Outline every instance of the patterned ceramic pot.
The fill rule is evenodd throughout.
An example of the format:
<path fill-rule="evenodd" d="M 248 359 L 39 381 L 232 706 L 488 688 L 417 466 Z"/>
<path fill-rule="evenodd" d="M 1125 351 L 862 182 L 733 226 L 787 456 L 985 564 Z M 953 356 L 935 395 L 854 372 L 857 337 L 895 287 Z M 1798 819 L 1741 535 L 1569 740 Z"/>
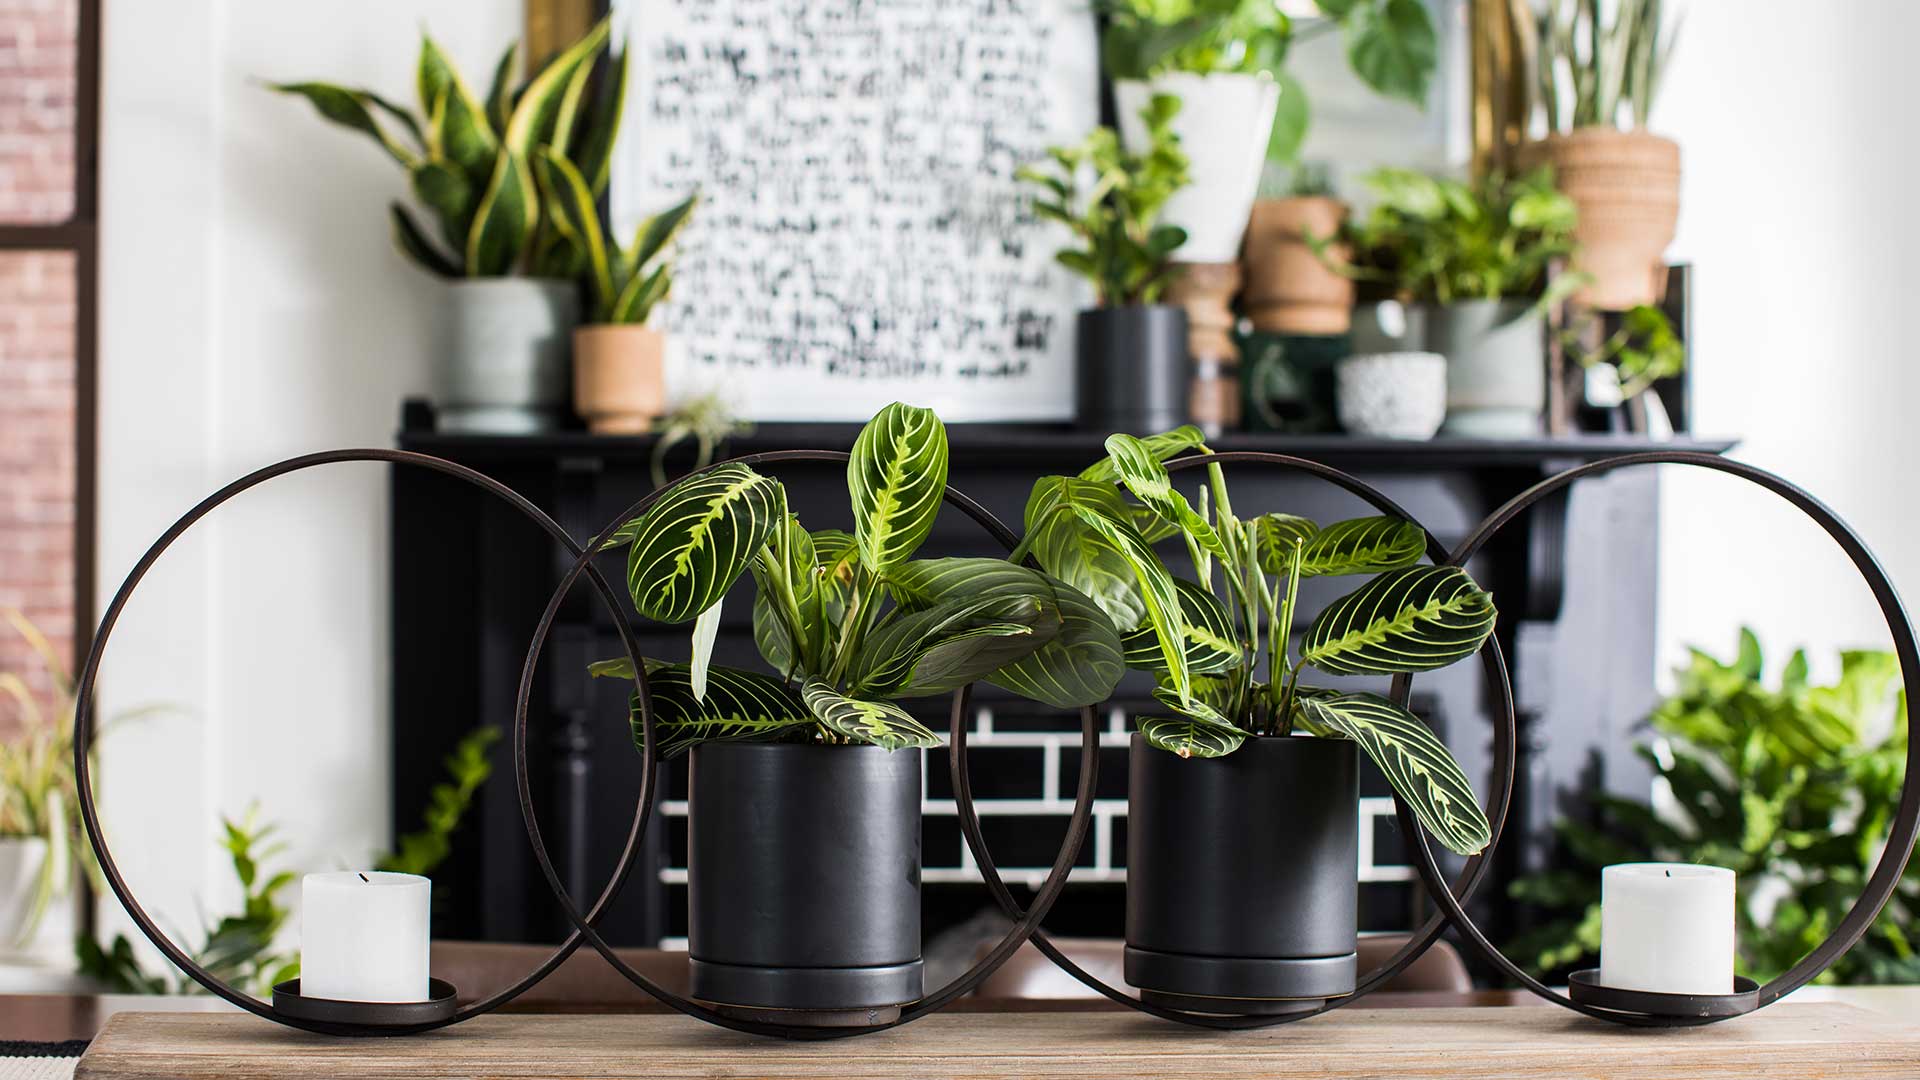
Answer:
<path fill-rule="evenodd" d="M 1447 361 L 1442 355 L 1428 352 L 1394 352 L 1356 355 L 1341 360 L 1336 369 L 1337 412 L 1342 426 L 1353 435 L 1416 440 L 1431 439 L 1445 419 L 1447 406 Z"/>

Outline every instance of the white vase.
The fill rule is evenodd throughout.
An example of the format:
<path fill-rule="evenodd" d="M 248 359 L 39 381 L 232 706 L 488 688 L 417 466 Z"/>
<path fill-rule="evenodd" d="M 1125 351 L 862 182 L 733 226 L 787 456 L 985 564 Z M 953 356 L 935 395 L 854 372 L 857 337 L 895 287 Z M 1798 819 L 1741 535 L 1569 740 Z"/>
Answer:
<path fill-rule="evenodd" d="M 1255 198 L 1280 91 L 1278 84 L 1264 74 L 1196 74 L 1176 72 L 1141 81 L 1123 80 L 1114 84 L 1121 136 L 1128 149 L 1137 153 L 1147 148 L 1147 132 L 1139 114 L 1155 93 L 1178 96 L 1183 105 L 1171 124 L 1189 163 L 1190 184 L 1170 197 L 1159 220 L 1186 229 L 1187 241 L 1174 255 L 1182 262 L 1218 263 L 1236 261 Z"/>
<path fill-rule="evenodd" d="M 1342 426 L 1352 435 L 1413 440 L 1429 439 L 1438 431 L 1447 411 L 1447 360 L 1438 354 L 1425 352 L 1393 352 L 1350 356 L 1340 361 L 1336 369 L 1337 412 Z"/>
<path fill-rule="evenodd" d="M 71 967 L 76 923 L 71 889 L 63 889 L 36 918 L 33 905 L 49 853 L 48 841 L 39 837 L 0 837 L 0 965 L 40 967 Z"/>

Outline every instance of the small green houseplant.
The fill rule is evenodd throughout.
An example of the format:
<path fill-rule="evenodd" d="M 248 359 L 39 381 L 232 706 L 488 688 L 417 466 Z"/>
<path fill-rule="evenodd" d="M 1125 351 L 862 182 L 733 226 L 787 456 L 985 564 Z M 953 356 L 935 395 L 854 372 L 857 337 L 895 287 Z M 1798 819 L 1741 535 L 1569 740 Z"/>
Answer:
<path fill-rule="evenodd" d="M 3 613 L 11 628 L 39 659 L 52 694 L 51 710 L 21 672 L 0 672 L 0 699 L 8 700 L 19 725 L 17 733 L 0 741 L 0 953 L 28 962 L 49 962 L 62 956 L 73 922 L 70 906 L 64 906 L 75 882 L 76 859 L 90 867 L 90 850 L 81 824 L 73 764 L 73 684 L 51 642 L 19 611 L 7 610 Z"/>
<path fill-rule="evenodd" d="M 656 306 L 670 295 L 672 283 L 671 244 L 692 213 L 697 193 L 639 223 L 630 247 L 608 239 L 600 220 L 600 193 L 584 173 L 556 151 L 537 150 L 534 164 L 545 189 L 557 192 L 555 226 L 586 252 L 583 271 L 591 307 L 590 318 L 574 331 L 574 407 L 596 434 L 635 434 L 647 432 L 666 409 L 663 336 L 647 324 Z"/>
<path fill-rule="evenodd" d="M 1291 161 L 1307 131 L 1309 108 L 1304 89 L 1284 66 L 1291 46 L 1337 31 L 1345 39 L 1350 66 L 1363 81 L 1382 94 L 1423 106 L 1437 62 L 1438 39 L 1424 4 L 1417 0 L 1316 0 L 1320 18 L 1299 27 L 1273 0 L 1110 0 L 1102 5 L 1108 22 L 1102 44 L 1104 68 L 1114 81 L 1126 143 L 1137 149 L 1146 146 L 1147 131 L 1129 122 L 1151 95 L 1177 95 L 1187 105 L 1178 124 L 1180 134 L 1195 155 L 1196 184 L 1169 208 L 1169 218 L 1189 232 L 1180 257 L 1189 262 L 1230 262 L 1236 260 L 1264 160 Z"/>
<path fill-rule="evenodd" d="M 1487 844 L 1491 829 L 1459 765 L 1421 719 L 1379 694 L 1307 682 L 1309 671 L 1339 678 L 1433 671 L 1475 653 L 1495 627 L 1494 601 L 1463 569 L 1418 565 L 1427 547 L 1424 531 L 1398 518 L 1374 517 L 1325 525 L 1277 511 L 1239 517 L 1218 463 L 1209 463 L 1195 504 L 1175 486 L 1164 461 L 1203 446 L 1199 430 L 1189 427 L 1144 439 L 1118 433 L 1107 440 L 1108 456 L 1079 475 L 1040 479 L 1026 507 L 1023 555 L 1093 598 L 1121 630 L 1127 666 L 1152 673 L 1164 715 L 1136 718 L 1129 785 L 1128 979 L 1165 1003 L 1205 1011 L 1285 1010 L 1289 1003 L 1339 996 L 1354 988 L 1356 745 L 1376 763 L 1425 828 L 1452 851 L 1472 854 Z M 1365 575 L 1365 581 L 1314 616 L 1296 653 L 1289 647 L 1303 578 Z M 1186 548 L 1193 576 L 1176 577 L 1152 546 L 1175 537 Z M 1260 822 L 1258 839 L 1198 827 L 1197 822 Z M 1231 957 L 1248 982 L 1223 981 L 1221 957 Z"/>
<path fill-rule="evenodd" d="M 615 93 L 593 94 L 595 61 L 607 48 L 610 27 L 606 19 L 517 87 L 518 42 L 499 59 L 483 98 L 429 35 L 424 34 L 415 76 L 418 104 L 413 110 L 368 90 L 314 81 L 275 83 L 271 89 L 308 100 L 322 118 L 372 138 L 407 174 L 409 191 L 431 222 L 396 200 L 389 213 L 396 246 L 417 266 L 449 282 L 441 424 L 455 430 L 532 431 L 557 423 L 565 408 L 568 386 L 566 335 L 578 318 L 578 297 L 572 278 L 581 273 L 589 255 L 574 231 L 561 226 L 555 205 L 560 193 L 541 183 L 534 164 L 540 151 L 560 152 L 575 164 L 595 195 L 604 190 L 621 111 L 626 63 L 624 53 L 614 64 Z"/>
<path fill-rule="evenodd" d="M 1669 25 L 1663 0 L 1620 0 L 1608 21 L 1598 0 L 1532 0 L 1513 3 L 1526 65 L 1531 66 L 1534 102 L 1550 134 L 1527 151 L 1532 158 L 1552 165 L 1580 210 L 1576 267 L 1589 277 L 1576 298 L 1601 310 L 1621 310 L 1659 302 L 1664 291 L 1664 250 L 1674 237 L 1679 203 L 1680 151 L 1675 142 L 1646 130 L 1673 48 L 1678 24 Z"/>
<path fill-rule="evenodd" d="M 1156 94 L 1143 107 L 1140 118 L 1150 137 L 1143 152 L 1128 151 L 1112 128 L 1098 127 L 1079 146 L 1050 148 L 1048 162 L 1020 167 L 1016 176 L 1036 187 L 1035 213 L 1066 226 L 1078 244 L 1056 252 L 1057 262 L 1092 282 L 1097 307 L 1080 312 L 1076 323 L 1078 418 L 1082 426 L 1094 428 L 1170 426 L 1185 420 L 1187 383 L 1186 316 L 1180 308 L 1158 303 L 1177 271 L 1170 258 L 1187 236 L 1182 228 L 1159 221 L 1162 210 L 1171 197 L 1189 182 L 1188 160 L 1171 123 L 1182 107 L 1177 98 Z"/>
<path fill-rule="evenodd" d="M 1553 274 L 1554 265 L 1572 252 L 1577 214 L 1573 201 L 1556 188 L 1552 172 L 1544 167 L 1515 177 L 1492 175 L 1472 183 L 1391 167 L 1368 174 L 1366 184 L 1377 201 L 1370 211 L 1349 221 L 1341 235 L 1351 253 L 1351 261 L 1336 263 L 1355 278 L 1384 287 L 1400 302 L 1424 304 L 1426 349 L 1446 356 L 1448 364 L 1448 412 L 1443 431 L 1458 435 L 1498 438 L 1536 435 L 1545 403 L 1545 311 L 1579 283 L 1577 277 Z"/>
<path fill-rule="evenodd" d="M 737 1009 L 782 1009 L 798 1019 L 845 1010 L 892 1010 L 921 996 L 917 876 L 920 818 L 920 755 L 896 751 L 939 746 L 939 738 L 899 703 L 984 680 L 1057 707 L 1104 701 L 1123 672 L 1118 634 L 1092 600 L 1042 571 L 990 559 L 916 559 L 944 500 L 949 457 L 945 429 L 931 411 L 895 403 L 881 410 L 856 439 L 846 471 L 854 530 L 807 530 L 790 510 L 784 486 L 743 463 L 722 463 L 677 482 L 607 542 L 627 550 L 627 582 L 638 613 L 661 624 L 693 623 L 690 663 L 645 662 L 651 713 L 662 752 L 690 752 L 689 942 L 693 996 Z M 710 664 L 723 598 L 748 573 L 754 578 L 753 637 L 771 674 Z M 593 665 L 595 674 L 633 677 L 630 659 Z M 632 702 L 636 742 L 644 713 Z"/>
<path fill-rule="evenodd" d="M 1677 689 L 1647 718 L 1648 738 L 1635 747 L 1667 797 L 1661 800 L 1605 795 L 1593 799 L 1591 818 L 1564 818 L 1554 827 L 1559 857 L 1554 868 L 1514 882 L 1510 894 L 1531 908 L 1530 928 L 1505 950 L 1546 978 L 1586 965 L 1600 947 L 1600 868 L 1613 863 L 1653 860 L 1707 863 L 1736 870 L 1737 962 L 1739 973 L 1764 983 L 1791 967 L 1826 938 L 1863 890 L 1898 807 L 1910 728 L 1896 657 L 1878 650 L 1842 651 L 1836 681 L 1816 683 L 1804 651 L 1796 651 L 1770 680 L 1758 637 L 1743 628 L 1735 657 L 1726 661 L 1695 648 L 1677 674 Z M 1818 979 L 1829 984 L 1915 983 L 1920 975 L 1920 864 L 1913 862 L 1867 934 Z"/>

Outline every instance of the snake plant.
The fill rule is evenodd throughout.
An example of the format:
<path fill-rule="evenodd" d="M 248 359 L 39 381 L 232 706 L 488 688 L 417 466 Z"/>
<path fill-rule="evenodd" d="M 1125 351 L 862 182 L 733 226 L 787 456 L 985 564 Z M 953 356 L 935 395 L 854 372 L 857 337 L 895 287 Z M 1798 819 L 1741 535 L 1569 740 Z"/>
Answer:
<path fill-rule="evenodd" d="M 697 199 L 697 193 L 640 223 L 630 249 L 608 242 L 599 220 L 599 192 L 583 172 L 557 151 L 543 149 L 535 151 L 535 165 L 544 189 L 556 193 L 555 227 L 585 252 L 585 272 L 593 305 L 590 322 L 601 324 L 645 324 L 655 306 L 669 295 L 672 280 L 671 263 L 663 253 L 689 217 Z"/>
<path fill-rule="evenodd" d="M 271 89 L 306 99 L 324 119 L 372 137 L 408 175 L 411 194 L 429 210 L 438 227 L 430 232 L 402 202 L 392 203 L 390 216 L 396 246 L 423 269 L 446 278 L 508 276 L 573 277 L 588 258 L 580 242 L 557 221 L 556 192 L 538 183 L 532 161 L 542 149 L 564 152 L 596 196 L 604 192 L 625 89 L 627 64 L 624 52 L 614 63 L 613 92 L 596 96 L 589 92 L 595 61 L 608 44 L 609 25 L 606 19 L 517 88 L 511 78 L 519 63 L 519 42 L 511 45 L 495 66 L 485 98 L 479 97 L 431 37 L 423 35 L 416 76 L 418 112 L 368 91 L 321 82 L 274 83 Z"/>
<path fill-rule="evenodd" d="M 657 623 L 693 623 L 691 662 L 644 661 L 661 753 L 672 756 L 700 743 L 725 740 L 867 744 L 893 749 L 939 745 L 937 736 L 897 703 L 904 699 L 943 694 L 980 679 L 1061 708 L 1104 701 L 1124 672 L 1119 634 L 1090 597 L 1047 573 L 994 559 L 914 559 L 942 506 L 948 470 L 946 429 L 930 410 L 894 403 L 881 410 L 858 435 L 847 469 L 854 531 L 807 530 L 791 510 L 784 486 L 745 464 L 729 461 L 681 480 L 606 540 L 605 548 L 627 547 L 627 584 L 637 611 Z M 743 574 L 754 577 L 753 637 L 772 674 L 710 664 L 723 599 Z M 633 678 L 630 658 L 591 664 L 592 674 Z M 636 746 L 643 735 L 637 699 L 630 703 Z"/>
<path fill-rule="evenodd" d="M 1299 734 L 1353 740 L 1375 762 L 1429 832 L 1453 851 L 1468 855 L 1486 846 L 1491 829 L 1463 772 L 1437 737 L 1412 713 L 1378 694 L 1312 686 L 1302 680 L 1309 669 L 1333 676 L 1379 676 L 1436 670 L 1475 653 L 1495 627 L 1493 599 L 1461 568 L 1417 565 L 1426 549 L 1425 533 L 1413 523 L 1390 517 L 1371 517 L 1325 525 L 1282 512 L 1237 517 L 1219 463 L 1209 463 L 1197 507 L 1173 486 L 1164 461 L 1189 450 L 1206 451 L 1200 431 L 1187 427 L 1145 439 L 1119 433 L 1107 439 L 1108 456 L 1076 477 L 1049 476 L 1036 483 L 1025 512 L 1026 539 L 1017 555 L 1031 554 L 1046 572 L 1089 595 L 1121 630 L 1126 665 L 1158 675 L 1155 697 L 1169 714 L 1135 720 L 1146 743 L 1185 758 L 1231 755 L 1251 737 Z M 1368 580 L 1324 608 L 1311 622 L 1296 655 L 1290 641 L 1302 578 L 1361 575 Z M 1195 572 L 1192 579 L 1176 577 L 1153 549 L 1155 542 L 1180 536 Z"/>

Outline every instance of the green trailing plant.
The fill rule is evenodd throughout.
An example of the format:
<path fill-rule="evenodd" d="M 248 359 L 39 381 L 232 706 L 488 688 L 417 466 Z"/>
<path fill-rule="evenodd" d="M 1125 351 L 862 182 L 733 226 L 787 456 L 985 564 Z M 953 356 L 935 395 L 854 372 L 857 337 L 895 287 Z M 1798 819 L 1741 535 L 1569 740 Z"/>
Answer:
<path fill-rule="evenodd" d="M 219 918 L 204 928 L 202 946 L 193 954 L 196 962 L 230 985 L 266 998 L 274 984 L 299 976 L 298 956 L 275 948 L 291 912 L 280 897 L 296 877 L 290 870 L 267 871 L 266 866 L 285 852 L 285 845 L 273 839 L 277 826 L 261 823 L 256 806 L 238 820 L 223 818 L 219 843 L 228 856 L 242 899 L 239 911 Z M 488 750 L 499 737 L 498 728 L 479 727 L 462 738 L 443 762 L 448 780 L 433 786 L 420 830 L 401 836 L 398 850 L 378 857 L 378 869 L 428 876 L 443 863 L 476 793 L 492 773 Z M 76 941 L 77 969 L 112 992 L 142 994 L 189 994 L 203 991 L 189 978 L 150 974 L 142 968 L 131 941 L 119 934 L 107 946 L 83 933 Z"/>
<path fill-rule="evenodd" d="M 589 322 L 603 324 L 645 324 L 655 306 L 670 294 L 673 269 L 667 248 L 689 217 L 698 199 L 697 193 L 639 224 L 630 248 L 608 242 L 600 225 L 600 190 L 575 166 L 559 153 L 542 148 L 535 151 L 535 165 L 545 190 L 555 192 L 559 213 L 553 221 L 557 230 L 586 254 L 584 271 L 593 307 Z"/>
<path fill-rule="evenodd" d="M 1589 332 L 1599 326 L 1597 313 L 1588 313 L 1586 319 L 1562 332 L 1561 341 L 1567 355 L 1586 368 L 1605 365 L 1613 367 L 1619 383 L 1621 400 L 1629 400 L 1652 387 L 1656 381 L 1680 375 L 1686 367 L 1686 350 L 1666 315 L 1659 307 L 1639 304 L 1622 314 L 1615 329 L 1596 345 L 1588 346 Z"/>
<path fill-rule="evenodd" d="M 1154 696 L 1170 715 L 1135 719 L 1148 744 L 1187 758 L 1231 755 L 1250 738 L 1296 735 L 1352 739 L 1379 767 L 1429 831 L 1451 850 L 1467 855 L 1485 846 L 1491 830 L 1466 777 L 1440 740 L 1415 715 L 1377 694 L 1311 686 L 1303 680 L 1309 669 L 1331 676 L 1379 676 L 1435 670 L 1475 653 L 1495 626 L 1493 598 L 1461 568 L 1418 565 L 1426 550 L 1426 534 L 1413 523 L 1384 516 L 1327 524 L 1284 513 L 1237 516 L 1219 463 L 1210 463 L 1195 505 L 1174 486 L 1164 462 L 1188 450 L 1206 451 L 1199 429 L 1188 427 L 1143 439 L 1119 433 L 1107 439 L 1108 456 L 1075 477 L 1049 476 L 1036 483 L 1025 512 L 1026 537 L 1015 557 L 1031 555 L 1047 572 L 1089 595 L 1122 633 L 1125 664 L 1157 676 Z M 1326 607 L 1311 621 L 1296 655 L 1290 646 L 1302 578 L 1362 575 L 1368 580 Z M 1153 543 L 1175 537 L 1184 544 L 1194 576 L 1177 578 L 1154 552 Z"/>
<path fill-rule="evenodd" d="M 1645 128 L 1678 34 L 1678 22 L 1670 28 L 1665 24 L 1663 0 L 1617 0 L 1610 23 L 1603 17 L 1599 0 L 1548 0 L 1541 6 L 1530 0 L 1510 0 L 1525 62 L 1533 72 L 1533 98 L 1544 114 L 1550 131 L 1563 133 L 1586 127 L 1625 127 L 1623 113 L 1633 127 Z"/>
<path fill-rule="evenodd" d="M 1423 108 L 1438 61 L 1438 37 L 1422 0 L 1315 0 L 1321 18 L 1299 27 L 1273 0 L 1109 0 L 1099 5 L 1108 22 L 1101 45 L 1105 70 L 1113 79 L 1147 79 L 1169 72 L 1247 74 L 1264 73 L 1278 81 L 1281 90 L 1267 154 L 1276 161 L 1292 160 L 1308 130 L 1310 108 L 1303 86 L 1287 72 L 1285 62 L 1292 47 L 1337 31 L 1344 38 L 1350 68 L 1376 92 Z"/>
<path fill-rule="evenodd" d="M 407 174 L 412 195 L 431 214 L 435 227 L 429 230 L 403 202 L 392 203 L 390 217 L 396 246 L 423 269 L 446 278 L 508 276 L 573 277 L 586 265 L 587 251 L 560 223 L 560 193 L 540 183 L 532 163 L 543 149 L 565 154 L 596 198 L 605 188 L 628 75 L 625 52 L 614 61 L 611 93 L 590 94 L 595 61 L 608 44 L 609 24 L 605 19 L 517 88 L 512 78 L 520 62 L 520 43 L 514 43 L 496 65 L 483 99 L 430 37 L 424 34 L 416 74 L 417 112 L 369 91 L 320 82 L 279 83 L 270 88 L 306 99 L 324 119 L 373 138 Z"/>
<path fill-rule="evenodd" d="M 1171 255 L 1186 241 L 1186 232 L 1178 226 L 1157 223 L 1167 199 L 1189 182 L 1188 160 L 1171 125 L 1181 106 L 1177 97 L 1162 94 L 1153 96 L 1141 114 L 1150 140 L 1145 153 L 1128 152 L 1113 128 L 1097 127 L 1079 147 L 1050 147 L 1050 168 L 1023 165 L 1015 175 L 1041 189 L 1033 205 L 1038 215 L 1067 225 L 1081 245 L 1056 252 L 1056 261 L 1092 282 L 1099 307 L 1118 307 L 1155 303 L 1176 274 Z"/>
<path fill-rule="evenodd" d="M 1559 974 L 1598 955 L 1600 927 L 1600 869 L 1614 863 L 1652 860 L 1697 862 L 1733 868 L 1737 876 L 1737 968 L 1762 983 L 1782 973 L 1820 944 L 1862 893 L 1898 807 L 1910 732 L 1897 658 L 1883 651 L 1842 651 L 1838 680 L 1824 685 L 1811 681 L 1805 651 L 1795 651 L 1771 684 L 1765 679 L 1762 647 L 1752 631 L 1742 629 L 1736 656 L 1727 662 L 1695 648 L 1677 675 L 1677 690 L 1647 718 L 1651 736 L 1636 747 L 1653 771 L 1658 799 L 1598 796 L 1590 819 L 1557 822 L 1558 867 L 1514 882 L 1510 894 L 1531 906 L 1539 925 L 1510 944 L 1507 952 L 1542 974 Z M 1910 862 L 1885 908 L 1858 943 L 1818 979 L 1833 984 L 1920 982 L 1920 862 Z"/>
<path fill-rule="evenodd" d="M 628 550 L 627 582 L 638 613 L 659 623 L 693 623 L 690 663 L 645 662 L 660 751 L 672 756 L 703 742 L 734 740 L 874 745 L 890 749 L 939 745 L 937 737 L 897 703 L 901 700 L 947 693 L 981 679 L 1050 705 L 1074 707 L 1104 700 L 1123 673 L 1119 635 L 1088 597 L 1046 573 L 992 559 L 915 559 L 943 503 L 948 467 L 946 430 L 930 410 L 894 403 L 881 410 L 861 431 L 846 469 L 854 529 L 808 531 L 790 510 L 784 486 L 742 463 L 725 463 L 683 479 L 605 542 Z M 753 627 L 756 644 L 773 675 L 710 664 L 723 596 L 748 572 L 754 577 Z M 592 674 L 633 679 L 631 659 L 592 664 Z M 630 704 L 637 746 L 643 734 L 637 693 Z"/>
<path fill-rule="evenodd" d="M 1350 261 L 1331 258 L 1326 237 L 1310 237 L 1329 267 L 1358 280 L 1376 283 L 1402 299 L 1446 303 L 1466 300 L 1538 297 L 1543 306 L 1558 302 L 1581 283 L 1573 274 L 1549 275 L 1554 261 L 1571 254 L 1577 213 L 1574 202 L 1555 187 L 1551 169 L 1541 168 L 1516 177 L 1494 175 L 1469 183 L 1399 168 L 1382 168 L 1363 178 L 1376 202 L 1368 212 L 1350 217 L 1340 235 L 1352 252 Z"/>

